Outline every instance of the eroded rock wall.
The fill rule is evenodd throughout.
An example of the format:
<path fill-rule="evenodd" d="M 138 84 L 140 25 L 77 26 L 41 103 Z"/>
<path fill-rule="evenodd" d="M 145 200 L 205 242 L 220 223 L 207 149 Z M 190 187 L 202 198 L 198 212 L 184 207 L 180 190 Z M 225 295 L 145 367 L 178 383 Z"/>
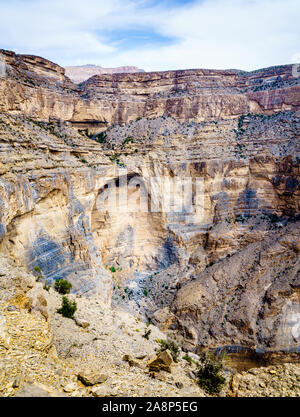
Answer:
<path fill-rule="evenodd" d="M 34 118 L 46 120 L 54 118 L 71 121 L 77 126 L 86 127 L 94 131 L 102 130 L 116 123 L 124 124 L 142 117 L 154 118 L 161 116 L 169 116 L 181 121 L 200 121 L 236 117 L 249 112 L 271 114 L 278 111 L 295 110 L 300 108 L 299 78 L 293 76 L 291 65 L 270 68 L 249 73 L 235 70 L 190 70 L 125 74 L 106 74 L 93 76 L 78 87 L 65 76 L 65 70 L 57 65 L 43 58 L 25 55 L 18 55 L 10 51 L 0 50 L 1 58 L 6 64 L 6 76 L 0 78 L 0 110 L 20 112 Z"/>
<path fill-rule="evenodd" d="M 106 302 L 110 303 L 111 289 L 110 276 L 103 268 L 100 253 L 95 249 L 90 228 L 90 217 L 97 190 L 101 185 L 101 177 L 82 162 L 80 156 L 83 152 L 88 153 L 87 147 L 79 136 L 74 133 L 72 147 L 65 143 L 63 136 L 59 137 L 51 134 L 40 126 L 17 117 L 1 115 L 1 186 L 0 190 L 1 200 L 1 251 L 17 260 L 19 264 L 24 265 L 32 273 L 37 266 L 41 269 L 42 279 L 50 282 L 58 278 L 68 278 L 73 284 L 74 289 L 82 293 L 96 293 Z M 100 152 L 98 159 L 105 165 L 105 158 Z M 91 142 L 90 152 L 98 146 Z"/>
<path fill-rule="evenodd" d="M 6 77 L 0 78 L 0 138 L 1 142 L 0 157 L 0 249 L 32 272 L 37 265 L 41 270 L 45 281 L 65 277 L 73 283 L 74 291 L 97 294 L 104 302 L 110 303 L 114 281 L 124 292 L 117 299 L 127 307 L 134 304 L 148 317 L 163 327 L 180 333 L 193 350 L 203 345 L 242 344 L 271 349 L 293 349 L 299 346 L 298 336 L 292 332 L 292 316 L 297 315 L 299 283 L 298 218 L 300 211 L 299 78 L 293 77 L 291 66 L 276 67 L 249 73 L 238 71 L 193 70 L 95 76 L 77 87 L 65 75 L 62 68 L 44 59 L 2 51 L 6 64 Z M 187 178 L 202 181 L 202 211 L 188 211 L 188 204 L 174 211 L 181 197 L 180 188 L 175 190 L 169 209 L 165 207 L 165 192 L 160 183 L 160 179 L 183 180 Z M 125 207 L 118 201 L 116 210 L 100 199 L 111 182 L 117 183 L 117 198 L 122 193 L 124 170 L 130 185 L 129 207 Z M 147 210 L 141 210 L 141 192 L 145 187 Z M 134 283 L 129 293 L 124 287 Z M 196 192 L 194 187 L 191 192 L 192 202 Z M 159 209 L 151 211 L 151 203 Z"/>

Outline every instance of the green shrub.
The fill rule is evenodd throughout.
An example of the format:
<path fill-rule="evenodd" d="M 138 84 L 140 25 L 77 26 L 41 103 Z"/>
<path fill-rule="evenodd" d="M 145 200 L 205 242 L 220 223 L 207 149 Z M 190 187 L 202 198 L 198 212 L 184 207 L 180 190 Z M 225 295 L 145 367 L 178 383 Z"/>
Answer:
<path fill-rule="evenodd" d="M 145 333 L 141 336 L 144 338 L 148 340 L 149 340 L 149 337 L 151 333 L 151 329 L 145 329 L 144 332 Z"/>
<path fill-rule="evenodd" d="M 55 283 L 55 290 L 61 294 L 66 294 L 70 293 L 71 287 L 72 289 L 72 284 L 66 280 L 62 279 L 57 279 Z"/>
<path fill-rule="evenodd" d="M 128 138 L 127 136 L 126 140 L 125 138 L 122 144 L 122 147 L 127 144 L 131 142 L 132 144 L 134 142 L 133 138 L 129 136 Z"/>
<path fill-rule="evenodd" d="M 116 268 L 113 266 L 109 268 L 112 273 L 115 273 L 116 272 Z"/>
<path fill-rule="evenodd" d="M 155 340 L 160 344 L 160 349 L 159 347 L 158 353 L 163 352 L 161 351 L 169 350 L 171 354 L 174 361 L 174 362 L 178 362 L 179 351 L 179 347 L 177 343 L 174 341 L 170 339 L 165 340 L 159 339 Z"/>
<path fill-rule="evenodd" d="M 106 141 L 106 134 L 105 132 L 101 132 L 98 134 L 94 135 L 94 139 L 99 143 L 105 143 Z"/>
<path fill-rule="evenodd" d="M 77 309 L 77 305 L 75 301 L 71 301 L 65 296 L 63 296 L 62 299 L 62 307 L 56 311 L 58 312 L 58 313 L 63 315 L 63 317 L 70 318 L 74 318 L 74 314 Z"/>
<path fill-rule="evenodd" d="M 36 277 L 36 281 L 39 282 L 41 281 L 43 277 L 41 269 L 39 266 L 35 266 L 37 267 L 34 267 L 34 272 L 38 273 L 36 274 L 38 275 L 34 274 Z"/>
<path fill-rule="evenodd" d="M 190 356 L 189 357 L 187 353 L 183 358 L 185 360 L 190 364 L 192 363 L 192 359 Z"/>
<path fill-rule="evenodd" d="M 217 358 L 212 354 L 206 351 L 201 353 L 199 362 L 197 365 L 197 373 L 196 371 L 197 381 L 198 385 L 210 394 L 215 394 L 219 393 L 222 389 L 225 382 L 225 378 L 220 374 L 223 368 L 223 357 Z"/>

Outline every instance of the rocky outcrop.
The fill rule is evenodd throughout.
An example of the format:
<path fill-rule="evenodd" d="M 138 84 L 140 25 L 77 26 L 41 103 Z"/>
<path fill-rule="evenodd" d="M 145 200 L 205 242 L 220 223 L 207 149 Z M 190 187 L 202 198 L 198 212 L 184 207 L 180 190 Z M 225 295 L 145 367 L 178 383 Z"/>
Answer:
<path fill-rule="evenodd" d="M 0 78 L 0 111 L 7 111 L 22 114 L 41 120 L 59 119 L 63 120 L 67 120 L 71 118 L 74 110 L 77 87 L 64 75 L 65 70 L 60 66 L 40 57 L 24 55 L 18 55 L 13 52 L 4 50 L 0 50 L 1 62 L 5 62 L 5 76 Z"/>
<path fill-rule="evenodd" d="M 175 299 L 171 305 L 171 310 L 178 319 L 177 326 L 187 333 L 187 338 L 196 346 L 242 345 L 255 348 L 259 351 L 281 349 L 287 351 L 297 350 L 299 346 L 299 336 L 297 328 L 300 311 L 299 295 L 300 281 L 299 256 L 300 251 L 299 230 L 300 225 L 297 221 L 277 231 L 268 232 L 263 241 L 251 243 L 234 255 L 219 261 L 215 265 L 208 267 L 200 274 L 195 276 L 193 281 L 183 286 L 178 292 Z"/>

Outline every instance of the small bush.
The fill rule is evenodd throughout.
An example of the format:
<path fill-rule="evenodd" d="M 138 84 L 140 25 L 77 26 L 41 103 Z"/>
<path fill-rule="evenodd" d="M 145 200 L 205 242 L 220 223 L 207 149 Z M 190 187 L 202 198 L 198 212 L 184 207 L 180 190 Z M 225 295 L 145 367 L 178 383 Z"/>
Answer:
<path fill-rule="evenodd" d="M 43 277 L 41 269 L 39 266 L 35 266 L 37 267 L 34 267 L 34 272 L 37 274 L 33 274 L 36 276 L 36 281 L 39 282 L 41 281 Z"/>
<path fill-rule="evenodd" d="M 151 329 L 145 329 L 144 332 L 145 333 L 141 336 L 144 338 L 148 340 L 149 340 L 149 337 L 151 333 Z"/>
<path fill-rule="evenodd" d="M 189 357 L 187 353 L 184 357 L 183 355 L 183 359 L 185 360 L 190 364 L 192 364 L 192 359 L 190 356 Z"/>
<path fill-rule="evenodd" d="M 65 296 L 63 296 L 62 301 L 62 307 L 56 311 L 58 312 L 58 313 L 63 315 L 63 317 L 74 319 L 74 314 L 75 313 L 77 309 L 77 305 L 75 301 L 71 301 Z"/>
<path fill-rule="evenodd" d="M 116 268 L 113 266 L 109 268 L 112 273 L 115 273 L 116 272 Z"/>
<path fill-rule="evenodd" d="M 72 284 L 66 280 L 62 279 L 57 279 L 55 283 L 55 290 L 61 294 L 66 294 L 70 293 L 71 287 L 72 289 Z"/>
<path fill-rule="evenodd" d="M 198 385 L 210 394 L 215 394 L 219 393 L 222 389 L 225 382 L 225 378 L 220 374 L 223 368 L 223 357 L 217 358 L 212 354 L 208 352 L 202 352 L 200 356 L 200 361 L 197 365 L 197 373 L 196 373 Z"/>
<path fill-rule="evenodd" d="M 105 143 L 106 141 L 106 134 L 105 132 L 101 132 L 98 134 L 96 134 L 93 138 L 99 143 Z"/>
<path fill-rule="evenodd" d="M 159 353 L 166 350 L 170 350 L 170 352 L 174 361 L 174 362 L 178 362 L 179 351 L 179 347 L 177 343 L 174 341 L 170 339 L 164 340 L 160 339 L 156 339 L 157 343 L 159 343 L 161 347 L 159 348 L 158 353 Z"/>

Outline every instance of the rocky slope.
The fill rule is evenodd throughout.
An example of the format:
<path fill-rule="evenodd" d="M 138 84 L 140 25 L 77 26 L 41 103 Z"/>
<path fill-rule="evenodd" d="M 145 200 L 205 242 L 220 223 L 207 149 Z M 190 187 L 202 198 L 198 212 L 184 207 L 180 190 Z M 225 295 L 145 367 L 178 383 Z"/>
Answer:
<path fill-rule="evenodd" d="M 172 363 L 170 372 L 149 373 L 148 361 L 155 356 L 158 345 L 156 339 L 166 337 L 154 325 L 145 325 L 140 317 L 130 315 L 121 308 L 111 309 L 105 306 L 96 298 L 89 299 L 71 296 L 77 303 L 78 311 L 75 315 L 75 320 L 64 318 L 56 312 L 61 302 L 61 297 L 52 289 L 46 291 L 41 283 L 37 282 L 35 277 L 16 265 L 13 259 L 1 256 L 0 323 L 0 396 L 5 397 L 54 397 L 80 397 L 153 396 L 204 397 L 209 395 L 197 386 L 195 379 L 196 365 L 185 360 L 186 354 L 181 351 L 177 363 Z M 219 396 L 300 396 L 299 365 L 291 364 L 258 368 L 253 367 L 247 372 L 237 373 L 230 367 L 225 366 L 224 376 L 227 381 Z M 151 331 L 148 341 L 144 336 L 146 329 Z M 188 354 L 196 360 L 198 355 Z"/>
<path fill-rule="evenodd" d="M 95 75 L 102 74 L 127 73 L 145 72 L 145 71 L 134 66 L 124 66 L 112 68 L 104 68 L 100 66 L 96 65 L 84 65 L 82 66 L 69 66 L 65 67 L 66 75 L 68 77 L 75 83 L 80 83 Z"/>
<path fill-rule="evenodd" d="M 167 396 L 206 396 L 188 375 L 189 365 L 182 360 L 177 364 L 172 364 L 172 373 L 161 371 L 156 379 L 148 373 L 147 363 L 154 355 L 158 345 L 154 340 L 165 336 L 151 324 L 148 328 L 139 318 L 131 315 L 120 309 L 111 310 L 94 298 L 90 299 L 71 297 L 77 301 L 78 309 L 74 320 L 62 317 L 56 310 L 61 304 L 61 296 L 52 289 L 48 292 L 43 288 L 43 284 L 36 282 L 34 277 L 21 268 L 16 267 L 14 261 L 10 258 L 1 257 L 0 324 L 0 396 Z M 145 328 L 152 330 L 149 340 L 143 337 Z M 131 363 L 122 359 L 125 354 L 133 358 Z M 83 383 L 81 375 L 85 377 L 91 383 Z"/>
<path fill-rule="evenodd" d="M 127 74 L 96 75 L 77 87 L 65 75 L 64 69 L 44 59 L 0 51 L 6 63 L 6 76 L 0 79 L 0 252 L 31 272 L 40 267 L 43 282 L 51 283 L 58 278 L 66 278 L 73 283 L 74 294 L 96 297 L 102 308 L 122 309 L 127 314 L 137 314 L 182 341 L 184 350 L 200 352 L 203 347 L 241 351 L 245 348 L 254 353 L 290 352 L 284 357 L 299 363 L 300 271 L 299 266 L 300 162 L 299 135 L 300 78 L 293 77 L 291 66 L 274 67 L 249 73 L 237 71 L 193 70 Z M 104 198 L 112 183 L 116 184 L 116 208 Z M 176 180 L 169 202 L 162 182 Z M 191 179 L 192 187 L 183 200 L 181 180 Z M 126 189 L 129 197 L 127 206 L 121 198 Z M 61 337 L 58 328 L 53 327 L 56 337 Z M 82 310 L 89 310 L 82 300 Z"/>

